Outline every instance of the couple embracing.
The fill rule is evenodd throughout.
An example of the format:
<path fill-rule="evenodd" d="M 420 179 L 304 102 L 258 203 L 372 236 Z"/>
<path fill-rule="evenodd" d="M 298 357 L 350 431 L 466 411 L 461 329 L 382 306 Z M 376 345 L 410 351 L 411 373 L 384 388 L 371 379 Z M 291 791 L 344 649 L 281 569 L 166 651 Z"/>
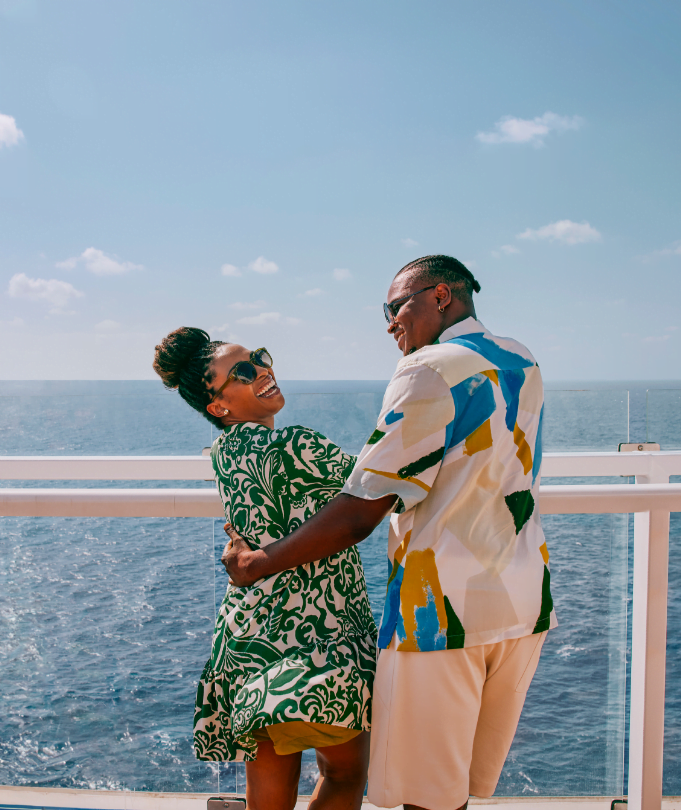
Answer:
<path fill-rule="evenodd" d="M 477 319 L 472 296 L 481 288 L 469 270 L 454 258 L 436 254 L 409 263 L 393 279 L 384 308 L 389 331 L 403 355 L 385 393 L 378 424 L 358 457 L 350 456 L 321 434 L 300 425 L 274 430 L 274 416 L 284 405 L 268 352 L 211 340 L 202 330 L 183 327 L 168 335 L 156 349 L 154 368 L 166 384 L 223 431 L 212 447 L 212 460 L 231 539 L 222 558 L 231 579 L 217 619 L 211 655 L 199 683 L 194 724 L 195 751 L 200 760 L 245 761 L 249 810 L 291 810 L 296 802 L 302 750 L 315 748 L 320 774 L 310 809 L 360 808 L 368 772 L 368 799 L 377 806 L 452 810 L 465 807 L 469 796 L 492 796 L 511 744 L 547 631 L 555 625 L 547 550 L 538 513 L 543 389 L 539 368 L 529 351 L 515 340 L 493 336 Z M 389 513 L 391 517 L 388 546 L 389 574 L 381 628 L 373 623 L 358 546 Z"/>

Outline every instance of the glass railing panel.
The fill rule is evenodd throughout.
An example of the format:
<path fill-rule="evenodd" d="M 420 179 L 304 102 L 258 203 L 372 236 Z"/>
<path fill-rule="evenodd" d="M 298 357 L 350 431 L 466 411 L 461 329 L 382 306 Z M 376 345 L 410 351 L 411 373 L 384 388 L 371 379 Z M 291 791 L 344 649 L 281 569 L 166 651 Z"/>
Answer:
<path fill-rule="evenodd" d="M 552 590 L 559 626 L 549 632 L 535 677 L 529 691 L 516 736 L 499 783 L 496 795 L 517 796 L 623 796 L 626 725 L 625 708 L 626 692 L 628 515 L 555 515 L 542 518 L 551 557 Z"/>
<path fill-rule="evenodd" d="M 214 621 L 213 542 L 209 519 L 5 518 L 0 535 L 0 669 L 4 675 L 0 697 L 0 784 L 13 785 L 185 792 L 212 792 L 218 789 L 217 769 L 195 759 L 192 747 L 192 721 L 196 682 L 209 647 Z"/>
<path fill-rule="evenodd" d="M 662 450 L 681 450 L 681 389 L 649 389 L 646 393 L 646 441 L 659 443 Z"/>
<path fill-rule="evenodd" d="M 0 669 L 3 673 L 3 688 L 0 692 L 0 784 L 192 792 L 218 791 L 217 767 L 196 761 L 192 747 L 192 720 L 196 681 L 208 650 L 214 622 L 213 532 L 211 519 L 3 518 L 0 533 Z M 4 455 L 114 455 L 197 454 L 211 442 L 211 425 L 158 383 L 49 382 L 45 383 L 4 383 L 0 383 L 0 452 Z M 46 487 L 212 487 L 213 483 L 164 481 L 3 481 L 1 486 Z"/>
<path fill-rule="evenodd" d="M 543 424 L 543 448 L 545 452 L 572 451 L 596 451 L 601 450 L 616 451 L 619 443 L 629 441 L 629 392 L 625 390 L 560 390 L 546 389 Z"/>

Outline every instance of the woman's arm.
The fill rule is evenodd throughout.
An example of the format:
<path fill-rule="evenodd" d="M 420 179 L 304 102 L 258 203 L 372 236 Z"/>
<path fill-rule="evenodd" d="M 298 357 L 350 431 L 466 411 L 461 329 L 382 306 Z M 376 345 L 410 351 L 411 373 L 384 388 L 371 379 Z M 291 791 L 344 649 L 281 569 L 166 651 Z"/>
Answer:
<path fill-rule="evenodd" d="M 330 556 L 362 541 L 370 534 L 394 506 L 397 496 L 390 495 L 374 500 L 363 499 L 341 493 L 287 537 L 253 551 L 240 536 L 228 523 L 224 528 L 231 540 L 223 552 L 222 561 L 233 583 L 240 587 L 245 587 L 262 578 L 310 562 Z"/>

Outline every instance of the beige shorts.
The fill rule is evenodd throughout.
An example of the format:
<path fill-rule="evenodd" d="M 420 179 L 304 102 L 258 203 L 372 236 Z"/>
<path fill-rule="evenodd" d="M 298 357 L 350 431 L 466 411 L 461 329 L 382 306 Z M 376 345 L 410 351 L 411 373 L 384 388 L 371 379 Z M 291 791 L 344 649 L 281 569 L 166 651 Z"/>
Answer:
<path fill-rule="evenodd" d="M 493 794 L 514 736 L 528 689 L 537 666 L 545 633 L 462 649 L 431 652 L 396 652 L 393 641 L 388 649 L 380 651 L 374 689 L 368 800 L 376 806 L 390 808 L 407 803 L 435 810 L 453 810 L 462 806 L 471 795 L 484 798 Z"/>

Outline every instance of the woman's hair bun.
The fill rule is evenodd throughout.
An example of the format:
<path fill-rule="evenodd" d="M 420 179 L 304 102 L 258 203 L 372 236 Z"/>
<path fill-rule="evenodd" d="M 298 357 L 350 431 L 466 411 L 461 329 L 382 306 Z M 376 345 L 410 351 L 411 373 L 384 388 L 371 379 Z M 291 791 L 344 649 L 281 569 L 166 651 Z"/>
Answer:
<path fill-rule="evenodd" d="M 183 371 L 194 356 L 210 342 L 210 337 L 206 332 L 200 329 L 191 327 L 181 327 L 168 334 L 155 349 L 155 356 L 153 366 L 154 371 L 159 375 L 167 388 L 178 388 Z"/>

